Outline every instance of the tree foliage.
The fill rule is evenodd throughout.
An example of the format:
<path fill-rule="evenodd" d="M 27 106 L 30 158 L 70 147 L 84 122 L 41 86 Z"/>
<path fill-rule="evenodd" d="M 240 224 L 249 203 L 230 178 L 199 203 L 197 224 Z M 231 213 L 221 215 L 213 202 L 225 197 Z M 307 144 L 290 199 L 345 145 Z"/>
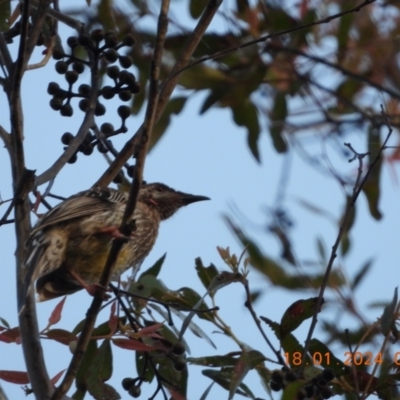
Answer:
<path fill-rule="evenodd" d="M 45 328 L 38 329 L 34 299 L 30 298 L 17 328 L 0 318 L 0 346 L 22 342 L 27 371 L 0 370 L 1 380 L 23 385 L 39 399 L 118 399 L 127 395 L 140 398 L 143 385 L 153 385 L 152 398 L 186 399 L 191 366 L 201 366 L 204 379 L 202 399 L 211 398 L 214 383 L 225 389 L 228 400 L 238 395 L 257 399 L 254 389 L 245 383 L 249 371 L 257 372 L 265 388 L 265 397 L 276 391 L 282 399 L 325 399 L 337 394 L 362 400 L 372 395 L 385 400 L 398 398 L 399 351 L 393 359 L 391 344 L 398 341 L 397 321 L 399 312 L 397 289 L 375 323 L 366 323 L 351 298 L 373 265 L 371 260 L 366 261 L 351 280 L 335 263 L 338 255 L 345 258 L 351 247 L 351 234 L 360 195 L 366 197 L 371 217 L 378 221 L 383 217 L 380 204 L 382 164 L 396 162 L 400 155 L 398 146 L 389 152 L 389 140 L 400 124 L 398 48 L 397 41 L 400 11 L 396 2 L 352 1 L 283 2 L 238 0 L 229 2 L 192 0 L 181 4 L 189 16 L 183 24 L 169 10 L 169 0 L 158 2 L 159 11 L 143 0 L 132 0 L 125 10 L 118 1 L 83 2 L 79 10 L 60 11 L 58 2 L 25 0 L 16 6 L 10 1 L 0 1 L 0 81 L 9 105 L 9 127 L 2 112 L 0 134 L 10 158 L 14 194 L 4 212 L 0 225 L 14 224 L 17 238 L 16 261 L 19 293 L 24 275 L 25 244 L 30 230 L 30 212 L 36 200 L 48 208 L 52 184 L 66 164 L 78 162 L 82 154 L 89 156 L 98 150 L 109 162 L 93 185 L 106 186 L 113 182 L 131 194 L 127 208 L 134 209 L 139 186 L 142 182 L 146 156 L 167 132 L 173 116 L 181 115 L 195 93 L 205 92 L 199 115 L 217 107 L 230 109 L 232 122 L 246 131 L 248 148 L 257 163 L 262 163 L 259 138 L 266 132 L 275 151 L 284 155 L 297 150 L 314 168 L 332 174 L 344 192 L 344 209 L 336 224 L 337 236 L 329 254 L 321 240 L 317 241 L 319 272 L 304 269 L 290 238 L 291 220 L 281 206 L 274 209 L 268 229 L 281 245 L 281 256 L 269 255 L 233 217 L 226 220 L 244 250 L 237 256 L 227 248 L 217 247 L 225 268 L 221 270 L 196 258 L 196 271 L 205 291 L 201 294 L 187 286 L 173 291 L 159 277 L 165 256 L 131 282 L 123 282 L 121 287 L 110 284 L 111 270 L 121 246 L 115 241 L 100 283 L 113 291 L 107 322 L 96 320 L 104 299 L 95 297 L 87 313 L 73 329 L 54 327 L 61 321 L 65 298 L 56 306 Z M 35 68 L 55 69 L 65 82 L 48 82 L 49 105 L 61 118 L 74 116 L 82 121 L 77 132 L 63 134 L 60 139 L 65 147 L 58 159 L 42 173 L 26 169 L 21 82 Z M 250 337 L 241 342 L 222 318 L 215 293 L 234 283 L 239 284 L 246 296 L 246 308 L 260 334 L 260 344 Z M 254 269 L 272 285 L 299 294 L 277 322 L 254 310 L 260 294 L 251 289 L 247 275 Z M 351 131 L 361 132 L 366 151 L 358 151 L 348 142 L 341 150 L 341 156 L 358 164 L 355 178 L 327 167 L 322 155 L 309 154 L 302 144 L 305 135 L 324 145 L 335 146 Z M 215 347 L 204 327 L 211 325 L 235 342 L 235 352 L 191 357 L 186 337 L 189 330 Z M 50 379 L 40 345 L 45 338 L 71 348 L 72 360 L 65 360 L 66 369 Z M 321 320 L 327 290 L 334 295 L 338 305 L 355 318 L 356 327 L 341 333 L 333 321 Z M 121 378 L 121 388 L 107 383 L 113 375 L 113 353 L 117 347 L 135 354 L 136 374 Z M 115 140 L 127 132 L 126 120 L 144 111 L 145 117 L 139 129 L 120 146 Z M 118 99 L 119 126 L 97 122 L 99 116 L 108 116 L 110 99 Z M 309 322 L 308 337 L 300 339 L 294 331 Z M 308 200 L 303 205 L 322 217 L 325 211 Z M 69 27 L 74 33 L 64 37 L 58 31 L 60 23 Z M 214 20 L 222 21 L 227 29 L 210 29 Z M 30 59 L 42 51 L 43 61 L 34 65 Z M 318 320 L 324 334 L 316 338 L 315 328 Z M 337 347 L 345 350 L 345 359 L 334 354 Z M 375 351 L 363 351 L 366 344 Z M 271 351 L 265 354 L 265 343 Z"/>

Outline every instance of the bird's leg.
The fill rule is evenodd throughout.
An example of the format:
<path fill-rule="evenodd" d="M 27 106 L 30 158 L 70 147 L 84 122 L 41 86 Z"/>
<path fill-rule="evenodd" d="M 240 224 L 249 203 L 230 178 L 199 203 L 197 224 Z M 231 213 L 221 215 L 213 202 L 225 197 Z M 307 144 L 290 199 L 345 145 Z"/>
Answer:
<path fill-rule="evenodd" d="M 107 300 L 111 297 L 109 295 L 105 293 L 107 289 L 97 283 L 93 284 L 87 284 L 75 271 L 69 270 L 70 274 L 76 279 L 89 294 L 90 295 L 94 297 L 97 295 L 103 299 L 103 300 Z"/>
<path fill-rule="evenodd" d="M 105 234 L 109 234 L 114 238 L 119 239 L 123 239 L 128 240 L 132 238 L 123 234 L 118 227 L 109 226 L 111 227 L 107 227 L 100 230 L 99 233 Z"/>

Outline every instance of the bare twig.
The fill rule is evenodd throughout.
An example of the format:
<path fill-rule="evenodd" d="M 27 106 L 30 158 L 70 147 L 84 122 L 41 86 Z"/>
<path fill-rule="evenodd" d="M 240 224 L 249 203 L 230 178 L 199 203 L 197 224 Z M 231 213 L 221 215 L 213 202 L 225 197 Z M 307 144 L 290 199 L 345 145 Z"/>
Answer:
<path fill-rule="evenodd" d="M 337 256 L 337 251 L 344 233 L 345 233 L 355 204 L 361 191 L 370 175 L 374 167 L 381 158 L 382 153 L 386 146 L 388 141 L 390 138 L 392 133 L 392 129 L 388 123 L 382 106 L 381 105 L 383 119 L 386 121 L 389 131 L 384 141 L 376 155 L 373 161 L 370 165 L 363 178 L 362 177 L 362 161 L 366 154 L 358 154 L 350 145 L 346 144 L 346 146 L 352 150 L 359 162 L 359 166 L 356 181 L 353 187 L 353 193 L 351 199 L 348 203 L 341 223 L 339 229 L 337 237 L 332 249 L 323 280 L 321 285 L 316 307 L 317 311 L 321 307 L 323 295 L 325 291 L 334 262 Z M 314 313 L 305 344 L 302 360 L 303 360 L 302 364 L 300 368 L 300 372 L 304 369 L 305 365 L 306 356 L 313 333 L 317 323 L 318 318 L 317 317 L 318 313 Z"/>
<path fill-rule="evenodd" d="M 260 319 L 258 317 L 252 305 L 250 289 L 249 290 L 249 285 L 247 279 L 243 282 L 243 283 L 246 293 L 246 301 L 245 305 L 248 309 L 256 325 L 262 336 L 272 351 L 273 351 L 277 358 L 279 362 L 282 366 L 285 366 L 286 364 L 281 355 L 279 351 L 275 349 L 263 329 L 261 325 Z"/>

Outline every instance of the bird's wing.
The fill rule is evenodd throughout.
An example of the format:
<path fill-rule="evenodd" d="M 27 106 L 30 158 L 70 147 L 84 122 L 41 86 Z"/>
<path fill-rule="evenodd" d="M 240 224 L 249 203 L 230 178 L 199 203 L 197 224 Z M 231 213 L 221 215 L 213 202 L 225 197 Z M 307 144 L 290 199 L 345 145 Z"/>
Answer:
<path fill-rule="evenodd" d="M 116 204 L 122 203 L 126 201 L 127 195 L 122 192 L 108 188 L 93 188 L 87 191 L 81 192 L 67 199 L 51 210 L 43 217 L 38 222 L 32 231 L 30 237 L 32 238 L 41 230 L 48 227 L 62 222 L 81 217 L 87 217 L 106 210 Z"/>

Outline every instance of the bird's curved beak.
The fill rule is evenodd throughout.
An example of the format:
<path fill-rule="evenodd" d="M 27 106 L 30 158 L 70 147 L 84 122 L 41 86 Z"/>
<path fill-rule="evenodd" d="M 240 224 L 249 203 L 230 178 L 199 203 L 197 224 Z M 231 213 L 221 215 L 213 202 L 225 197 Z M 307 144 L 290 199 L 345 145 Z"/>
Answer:
<path fill-rule="evenodd" d="M 211 199 L 205 196 L 195 195 L 188 194 L 184 194 L 181 198 L 184 205 L 187 205 L 195 202 L 207 200 L 211 200 Z"/>

